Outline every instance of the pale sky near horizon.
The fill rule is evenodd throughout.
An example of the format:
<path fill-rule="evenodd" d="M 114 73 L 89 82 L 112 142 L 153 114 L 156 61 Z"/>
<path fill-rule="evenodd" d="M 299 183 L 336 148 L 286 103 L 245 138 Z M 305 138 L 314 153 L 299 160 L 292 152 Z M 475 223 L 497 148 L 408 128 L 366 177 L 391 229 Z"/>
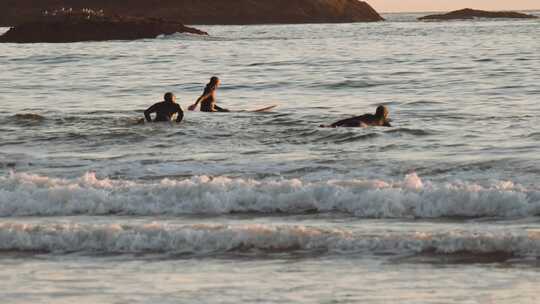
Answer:
<path fill-rule="evenodd" d="M 540 0 L 365 0 L 379 12 L 414 12 L 443 11 L 448 11 L 466 8 L 470 8 L 488 10 L 515 10 L 536 9 L 540 9 Z"/>

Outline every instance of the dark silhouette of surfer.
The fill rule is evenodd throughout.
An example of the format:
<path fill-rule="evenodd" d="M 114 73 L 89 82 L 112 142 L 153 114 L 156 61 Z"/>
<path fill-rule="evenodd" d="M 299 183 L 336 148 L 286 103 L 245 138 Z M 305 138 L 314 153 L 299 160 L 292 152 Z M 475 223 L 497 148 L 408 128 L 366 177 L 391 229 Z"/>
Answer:
<path fill-rule="evenodd" d="M 164 95 L 164 101 L 155 104 L 148 108 L 144 113 L 145 118 L 148 122 L 152 122 L 151 114 L 156 112 L 156 118 L 152 121 L 157 122 L 166 122 L 171 121 L 174 114 L 177 114 L 176 122 L 181 122 L 184 116 L 183 110 L 181 108 L 176 102 L 176 97 L 173 93 L 169 92 Z"/>
<path fill-rule="evenodd" d="M 378 126 L 391 127 L 390 120 L 388 117 L 389 113 L 386 106 L 381 105 L 377 107 L 375 114 L 366 114 L 338 121 L 330 125 L 322 125 L 319 127 L 328 127 L 332 128 L 339 127 L 359 127 Z"/>
<path fill-rule="evenodd" d="M 221 83 L 218 77 L 215 76 L 210 79 L 210 82 L 206 86 L 203 93 L 197 100 L 193 105 L 189 106 L 188 110 L 192 111 L 196 109 L 199 103 L 201 104 L 200 109 L 203 112 L 230 112 L 228 109 L 222 108 L 216 105 L 216 91 L 220 84 Z"/>

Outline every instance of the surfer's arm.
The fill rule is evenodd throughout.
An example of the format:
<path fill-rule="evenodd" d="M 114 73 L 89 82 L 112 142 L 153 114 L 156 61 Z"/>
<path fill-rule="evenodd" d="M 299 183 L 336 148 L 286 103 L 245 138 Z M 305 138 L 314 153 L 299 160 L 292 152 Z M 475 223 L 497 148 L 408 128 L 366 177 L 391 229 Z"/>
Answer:
<path fill-rule="evenodd" d="M 146 110 L 145 110 L 144 114 L 145 118 L 148 122 L 152 122 L 152 120 L 150 114 L 156 112 L 156 108 L 157 108 L 156 104 L 154 104 Z"/>
<path fill-rule="evenodd" d="M 201 95 L 196 101 L 196 102 L 188 107 L 188 110 L 192 111 L 195 110 L 201 100 L 205 97 L 207 96 L 205 95 Z"/>
<path fill-rule="evenodd" d="M 392 127 L 392 125 L 391 125 L 389 120 L 388 120 L 384 122 L 383 126 L 386 127 Z"/>
<path fill-rule="evenodd" d="M 197 99 L 195 103 L 188 107 L 188 110 L 193 111 L 194 111 L 200 102 L 205 99 L 212 94 L 210 93 L 212 92 L 205 94 L 202 95 Z"/>
<path fill-rule="evenodd" d="M 184 113 L 181 107 L 179 105 L 178 107 L 177 115 L 176 120 L 177 124 L 178 123 L 182 121 L 184 116 Z"/>

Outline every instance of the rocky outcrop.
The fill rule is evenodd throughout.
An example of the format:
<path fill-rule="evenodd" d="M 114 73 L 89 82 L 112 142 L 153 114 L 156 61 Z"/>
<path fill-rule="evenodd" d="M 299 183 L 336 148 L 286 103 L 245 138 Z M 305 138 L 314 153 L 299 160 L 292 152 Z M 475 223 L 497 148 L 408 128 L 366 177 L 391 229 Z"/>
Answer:
<path fill-rule="evenodd" d="M 34 21 L 21 24 L 12 28 L 0 37 L 0 42 L 9 43 L 60 43 L 90 41 L 123 40 L 131 40 L 149 38 L 154 38 L 160 35 L 165 35 L 177 33 L 189 33 L 207 35 L 207 33 L 191 27 L 187 27 L 178 22 L 165 21 L 161 19 L 123 17 L 115 16 L 111 18 L 87 9 L 80 12 L 64 11 L 48 13 Z"/>
<path fill-rule="evenodd" d="M 444 14 L 430 15 L 418 18 L 418 20 L 458 20 L 480 18 L 504 18 L 525 19 L 538 18 L 537 16 L 525 14 L 517 12 L 506 11 L 496 12 L 477 10 L 467 8 L 465 9 L 459 10 Z"/>
<path fill-rule="evenodd" d="M 108 14 L 113 14 L 173 20 L 178 20 L 185 24 L 265 24 L 288 23 L 325 23 L 348 22 L 365 22 L 382 21 L 383 19 L 367 2 L 355 0 L 151 0 L 39 0 L 1 0 L 0 5 L 0 26 L 10 26 L 33 20 L 47 10 L 66 8 L 77 10 L 88 8 L 95 10 L 103 10 Z"/>

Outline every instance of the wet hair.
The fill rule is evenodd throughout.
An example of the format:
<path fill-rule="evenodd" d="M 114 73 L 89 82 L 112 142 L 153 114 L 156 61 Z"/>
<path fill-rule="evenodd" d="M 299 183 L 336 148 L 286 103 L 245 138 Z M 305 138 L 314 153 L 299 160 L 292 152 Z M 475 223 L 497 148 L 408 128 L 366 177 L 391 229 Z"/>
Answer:
<path fill-rule="evenodd" d="M 174 94 L 172 92 L 168 92 L 164 94 L 164 100 L 168 102 L 172 102 L 174 97 Z"/>
<path fill-rule="evenodd" d="M 389 112 L 388 111 L 387 107 L 383 105 L 381 105 L 377 107 L 375 115 L 377 118 L 382 119 L 387 117 Z"/>
<path fill-rule="evenodd" d="M 209 85 L 210 84 L 215 85 L 219 80 L 219 78 L 215 76 L 214 76 L 212 77 L 211 77 Z"/>
<path fill-rule="evenodd" d="M 211 77 L 209 82 L 206 86 L 207 90 L 208 89 L 214 90 L 215 89 L 218 82 L 219 82 L 219 78 L 215 76 Z"/>

